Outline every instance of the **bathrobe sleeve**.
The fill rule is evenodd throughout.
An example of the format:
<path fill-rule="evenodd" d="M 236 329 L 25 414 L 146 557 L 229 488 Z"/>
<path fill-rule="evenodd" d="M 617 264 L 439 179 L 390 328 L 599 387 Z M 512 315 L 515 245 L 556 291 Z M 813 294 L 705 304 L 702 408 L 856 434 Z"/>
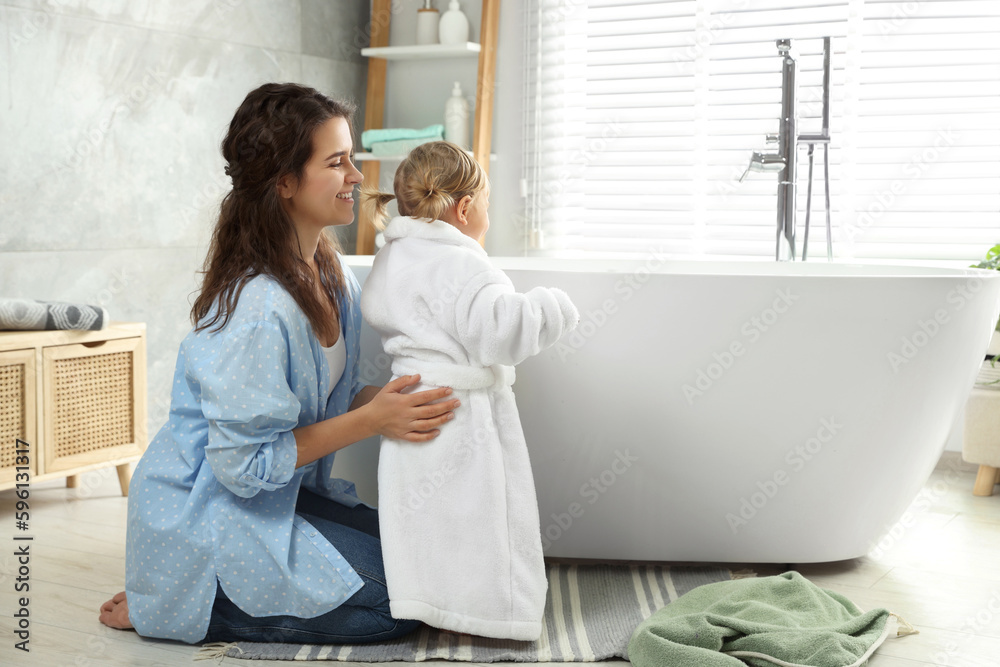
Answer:
<path fill-rule="evenodd" d="M 196 372 L 200 379 L 202 410 L 208 421 L 208 439 L 205 456 L 216 478 L 238 497 L 250 498 L 262 490 L 274 490 L 285 486 L 294 474 L 298 451 L 292 431 L 299 423 L 300 402 L 289 386 L 290 369 L 288 341 L 275 323 L 251 322 L 226 333 L 216 353 Z"/>
<path fill-rule="evenodd" d="M 558 288 L 536 287 L 525 293 L 517 293 L 508 277 L 501 271 L 491 268 L 474 275 L 469 279 L 456 300 L 455 325 L 458 337 L 472 359 L 486 366 L 497 364 L 515 365 L 556 343 L 563 335 L 575 328 L 579 321 L 579 312 L 566 293 Z"/>

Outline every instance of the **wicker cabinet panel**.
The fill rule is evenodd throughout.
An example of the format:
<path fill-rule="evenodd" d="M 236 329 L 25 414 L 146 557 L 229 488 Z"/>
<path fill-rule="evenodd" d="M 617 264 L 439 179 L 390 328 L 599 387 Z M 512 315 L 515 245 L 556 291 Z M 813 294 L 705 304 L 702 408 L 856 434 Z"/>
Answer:
<path fill-rule="evenodd" d="M 54 472 L 107 461 L 141 453 L 145 444 L 145 420 L 144 377 L 145 359 L 144 338 L 124 338 L 93 343 L 63 345 L 43 348 L 44 442 L 46 472 Z"/>
<path fill-rule="evenodd" d="M 0 484 L 13 482 L 15 478 L 16 455 L 15 451 L 18 439 L 28 442 L 33 448 L 36 442 L 37 403 L 36 394 L 36 353 L 34 349 L 0 351 Z M 29 456 L 31 474 L 37 473 L 38 458 L 32 449 Z"/>

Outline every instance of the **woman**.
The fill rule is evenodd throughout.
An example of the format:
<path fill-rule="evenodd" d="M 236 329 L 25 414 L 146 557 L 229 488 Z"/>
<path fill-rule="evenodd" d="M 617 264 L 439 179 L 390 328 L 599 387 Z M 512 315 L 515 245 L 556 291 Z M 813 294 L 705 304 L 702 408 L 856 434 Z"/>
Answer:
<path fill-rule="evenodd" d="M 353 191 L 363 178 L 352 163 L 352 109 L 308 88 L 290 84 L 266 84 L 250 93 L 237 111 L 221 146 L 234 187 L 224 198 L 207 259 L 202 288 L 192 310 L 193 329 L 179 350 L 169 419 L 148 448 L 134 473 L 128 507 L 126 590 L 102 605 L 100 620 L 113 628 L 135 628 L 139 634 L 188 642 L 245 640 L 324 643 L 380 641 L 403 635 L 420 624 L 390 617 L 375 510 L 359 502 L 351 483 L 331 477 L 333 452 L 375 434 L 417 442 L 431 440 L 458 405 L 449 388 L 404 394 L 420 377 L 400 377 L 383 387 L 361 386 L 359 375 L 360 289 L 351 272 L 341 264 L 334 239 L 323 232 L 325 227 L 353 222 Z"/>

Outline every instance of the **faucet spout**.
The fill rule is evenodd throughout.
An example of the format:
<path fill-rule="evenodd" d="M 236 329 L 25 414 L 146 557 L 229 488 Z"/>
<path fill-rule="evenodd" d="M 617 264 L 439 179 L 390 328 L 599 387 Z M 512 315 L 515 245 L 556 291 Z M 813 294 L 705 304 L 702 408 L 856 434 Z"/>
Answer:
<path fill-rule="evenodd" d="M 785 158 L 777 153 L 764 153 L 757 151 L 753 151 L 748 167 L 740 177 L 738 182 L 742 182 L 751 171 L 758 172 L 781 172 L 785 167 Z"/>

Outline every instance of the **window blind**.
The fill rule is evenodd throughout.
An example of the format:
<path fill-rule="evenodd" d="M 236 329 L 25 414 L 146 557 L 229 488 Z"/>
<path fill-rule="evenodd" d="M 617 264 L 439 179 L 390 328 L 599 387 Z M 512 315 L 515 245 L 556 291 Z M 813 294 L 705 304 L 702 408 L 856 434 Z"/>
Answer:
<path fill-rule="evenodd" d="M 753 150 L 775 150 L 764 138 L 779 131 L 782 65 L 774 40 L 790 37 L 798 63 L 798 133 L 819 133 L 822 109 L 822 37 L 832 37 L 830 174 L 834 257 L 934 261 L 969 264 L 1000 240 L 1000 4 L 991 0 L 927 0 L 904 2 L 869 0 L 685 0 L 646 2 L 635 0 L 529 0 L 525 23 L 525 116 L 524 179 L 526 246 L 529 252 L 557 255 L 646 254 L 651 246 L 671 255 L 775 257 L 777 174 L 753 172 L 740 182 Z M 815 148 L 809 257 L 826 259 L 822 147 Z M 797 239 L 801 253 L 808 171 L 806 147 L 798 152 Z"/>

